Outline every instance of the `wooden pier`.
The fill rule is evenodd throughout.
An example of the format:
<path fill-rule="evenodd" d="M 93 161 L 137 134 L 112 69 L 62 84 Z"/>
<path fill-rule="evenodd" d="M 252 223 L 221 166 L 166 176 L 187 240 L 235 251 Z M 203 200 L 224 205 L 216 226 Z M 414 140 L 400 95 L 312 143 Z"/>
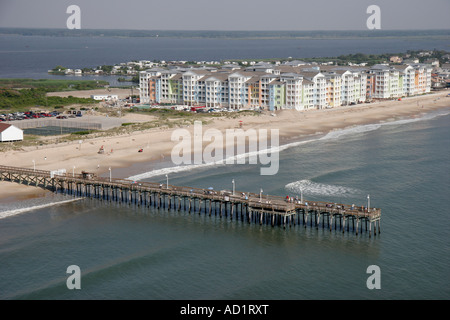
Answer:
<path fill-rule="evenodd" d="M 58 174 L 48 171 L 5 166 L 0 166 L 0 180 L 14 182 L 43 188 L 69 195 L 95 198 L 101 201 L 113 201 L 147 207 L 153 207 L 158 209 L 184 211 L 190 213 L 201 213 L 234 219 L 240 219 L 249 223 L 269 224 L 273 227 L 280 226 L 284 228 L 297 225 L 301 225 L 338 231 L 343 233 L 352 231 L 357 235 L 365 230 L 371 238 L 373 224 L 373 235 L 380 233 L 381 210 L 377 208 L 367 208 L 363 206 L 357 206 L 319 201 L 311 201 L 288 199 L 278 196 L 241 192 L 226 190 L 219 191 L 207 189 L 178 186 L 149 182 L 139 182 L 123 179 L 114 179 L 98 177 L 88 173 Z"/>

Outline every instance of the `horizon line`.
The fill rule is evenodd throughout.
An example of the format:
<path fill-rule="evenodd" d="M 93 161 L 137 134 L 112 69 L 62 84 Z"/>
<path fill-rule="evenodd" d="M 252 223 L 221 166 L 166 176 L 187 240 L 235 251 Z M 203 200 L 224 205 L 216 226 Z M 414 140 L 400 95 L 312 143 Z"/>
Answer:
<path fill-rule="evenodd" d="M 259 30 L 247 30 L 241 29 L 237 30 L 215 29 L 146 29 L 127 29 L 105 28 L 89 28 L 73 29 L 69 29 L 65 27 L 26 27 L 0 26 L 0 29 L 35 29 L 58 30 L 63 30 L 74 31 L 74 32 L 86 30 L 95 31 L 142 31 L 146 32 L 157 31 L 165 31 L 188 32 L 365 32 L 382 32 L 386 31 L 391 32 L 400 32 L 431 31 L 450 31 L 450 28 L 444 29 L 440 28 L 434 29 L 435 28 L 425 29 L 413 29 L 409 28 L 403 29 L 375 29 L 371 30 L 367 29 L 322 29 L 300 30 L 289 29 L 269 30 L 257 29 Z"/>

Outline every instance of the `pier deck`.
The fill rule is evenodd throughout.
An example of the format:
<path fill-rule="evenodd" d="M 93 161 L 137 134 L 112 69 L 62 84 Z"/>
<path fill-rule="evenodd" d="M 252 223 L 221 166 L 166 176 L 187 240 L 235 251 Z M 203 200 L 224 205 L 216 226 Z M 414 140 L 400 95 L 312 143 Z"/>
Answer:
<path fill-rule="evenodd" d="M 350 230 L 350 221 L 353 225 L 352 230 L 357 234 L 363 231 L 363 222 L 365 222 L 365 230 L 371 236 L 374 223 L 374 234 L 380 233 L 381 209 L 318 201 L 292 200 L 280 196 L 266 195 L 237 191 L 223 190 L 219 191 L 207 189 L 169 185 L 152 182 L 140 182 L 124 179 L 111 179 L 84 173 L 80 174 L 55 174 L 49 171 L 22 168 L 7 166 L 0 166 L 0 180 L 32 185 L 75 196 L 82 196 L 137 205 L 174 210 L 181 210 L 201 213 L 203 203 L 203 212 L 217 215 L 219 205 L 219 215 L 228 217 L 246 219 L 249 223 L 253 222 L 263 224 L 280 225 L 284 227 L 302 223 L 306 227 L 310 218 L 309 225 L 312 226 L 333 229 L 337 230 L 339 223 L 339 230 L 343 232 Z"/>

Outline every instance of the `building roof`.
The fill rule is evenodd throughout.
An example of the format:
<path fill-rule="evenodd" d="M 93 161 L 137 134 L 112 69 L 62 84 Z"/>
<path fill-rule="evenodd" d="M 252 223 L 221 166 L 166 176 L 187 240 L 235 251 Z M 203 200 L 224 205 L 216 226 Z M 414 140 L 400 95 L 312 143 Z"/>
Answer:
<path fill-rule="evenodd" d="M 322 75 L 323 77 L 323 74 L 318 71 L 314 71 L 304 72 L 302 70 L 301 75 L 305 78 L 311 79 L 317 76 L 318 75 Z"/>
<path fill-rule="evenodd" d="M 254 76 L 252 77 L 248 80 L 245 82 L 248 84 L 255 84 L 259 82 L 260 80 L 260 76 Z"/>
<path fill-rule="evenodd" d="M 229 73 L 221 72 L 217 72 L 219 73 L 208 73 L 198 80 L 201 81 L 222 81 L 220 82 L 228 81 L 228 79 Z"/>
<path fill-rule="evenodd" d="M 294 66 L 283 65 L 275 67 L 275 70 L 279 70 L 281 74 L 282 73 L 299 73 L 301 69 L 299 68 L 301 67 Z"/>
<path fill-rule="evenodd" d="M 310 64 L 303 61 L 298 60 L 294 60 L 292 61 L 287 61 L 283 63 L 283 65 L 288 66 L 294 66 L 306 65 Z"/>
<path fill-rule="evenodd" d="M 283 85 L 286 83 L 279 80 L 274 80 L 268 84 L 273 85 Z"/>
<path fill-rule="evenodd" d="M 11 124 L 1 123 L 0 124 L 0 132 L 2 132 L 9 128 L 11 126 L 13 126 Z"/>
<path fill-rule="evenodd" d="M 397 70 L 404 71 L 409 67 L 410 67 L 410 66 L 406 64 L 401 64 L 403 65 L 393 65 L 392 67 Z"/>
<path fill-rule="evenodd" d="M 180 72 L 181 71 L 177 70 L 171 69 L 172 70 L 167 70 L 161 71 L 161 74 L 176 74 Z"/>
<path fill-rule="evenodd" d="M 170 79 L 170 80 L 175 81 L 173 80 L 178 80 L 182 79 L 182 75 L 183 74 L 179 73 L 177 74 Z"/>
<path fill-rule="evenodd" d="M 284 73 L 280 75 L 280 78 L 285 78 L 302 79 L 303 77 L 303 76 L 297 73 Z"/>
<path fill-rule="evenodd" d="M 242 77 L 249 78 L 253 76 L 255 74 L 251 72 L 241 71 L 236 71 L 234 72 L 229 73 L 229 77 Z M 228 70 L 227 72 L 229 72 Z"/>
<path fill-rule="evenodd" d="M 390 67 L 387 65 L 379 64 L 375 64 L 377 65 L 373 65 L 370 69 L 377 70 L 387 70 L 385 71 L 389 70 Z"/>

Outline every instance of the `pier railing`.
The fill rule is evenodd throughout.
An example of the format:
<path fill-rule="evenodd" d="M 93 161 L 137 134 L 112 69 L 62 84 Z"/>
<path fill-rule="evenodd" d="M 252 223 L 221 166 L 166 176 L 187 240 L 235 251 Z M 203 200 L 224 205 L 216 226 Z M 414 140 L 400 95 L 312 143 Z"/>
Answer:
<path fill-rule="evenodd" d="M 331 217 L 331 224 L 334 216 L 344 220 L 344 226 L 346 219 L 361 220 L 372 222 L 378 222 L 378 229 L 381 216 L 381 209 L 322 201 L 309 201 L 280 196 L 228 190 L 219 190 L 182 186 L 169 185 L 156 182 L 144 182 L 118 178 L 100 177 L 87 173 L 58 173 L 32 168 L 22 168 L 10 166 L 0 166 L 0 179 L 46 187 L 50 187 L 54 190 L 72 190 L 81 186 L 86 194 L 91 187 L 98 196 L 99 192 L 107 189 L 113 199 L 114 192 L 123 196 L 123 192 L 130 194 L 135 194 L 135 198 L 139 196 L 140 201 L 151 202 L 152 194 L 158 195 L 158 199 L 166 197 L 170 205 L 170 197 L 181 199 L 191 199 L 197 200 L 200 205 L 209 201 L 210 211 L 212 203 L 228 204 L 232 206 L 240 205 L 242 210 L 243 206 L 252 212 L 287 217 L 303 214 L 303 218 L 307 220 L 307 215 L 314 216 L 316 220 L 322 216 L 323 223 L 325 223 L 324 216 Z M 143 193 L 145 200 L 141 199 Z"/>

